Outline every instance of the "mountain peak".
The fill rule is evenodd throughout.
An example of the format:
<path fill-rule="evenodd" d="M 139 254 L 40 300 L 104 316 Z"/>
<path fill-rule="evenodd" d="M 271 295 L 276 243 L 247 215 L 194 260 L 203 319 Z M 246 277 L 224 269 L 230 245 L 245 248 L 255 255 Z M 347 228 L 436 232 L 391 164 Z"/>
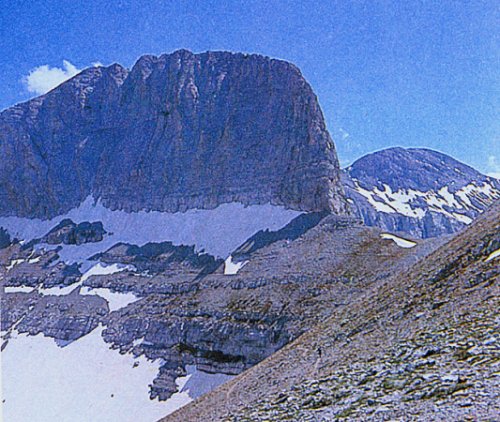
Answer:
<path fill-rule="evenodd" d="M 363 187 L 371 189 L 376 186 L 382 187 L 384 184 L 390 186 L 393 190 L 404 189 L 417 189 L 423 191 L 442 188 L 447 185 L 451 191 L 455 191 L 465 186 L 472 180 L 484 181 L 488 178 L 469 166 L 441 152 L 423 148 L 407 148 L 395 147 L 378 151 L 367 155 L 354 162 L 347 170 L 351 177 L 358 180 Z"/>
<path fill-rule="evenodd" d="M 340 181 L 340 171 L 334 145 L 328 132 L 316 96 L 296 67 L 286 62 L 262 56 L 225 52 L 209 52 L 198 54 L 185 50 L 179 50 L 170 54 L 142 56 L 129 72 L 118 64 L 87 69 L 43 96 L 0 114 L 0 151 L 5 159 L 0 167 L 0 176 L 5 182 L 0 188 L 0 215 L 51 217 L 78 206 L 91 195 L 110 208 L 128 211 L 151 210 L 174 212 L 197 208 L 213 208 L 223 203 L 240 202 L 246 205 L 269 203 L 303 211 L 329 211 L 341 214 L 349 212 Z"/>
<path fill-rule="evenodd" d="M 405 232 L 417 237 L 432 237 L 456 232 L 468 224 L 480 213 L 500 197 L 500 182 L 483 174 L 445 154 L 428 149 L 418 148 L 403 148 L 397 147 L 378 151 L 360 158 L 344 171 L 343 176 L 346 192 L 358 215 L 367 225 L 380 227 L 387 230 Z"/>

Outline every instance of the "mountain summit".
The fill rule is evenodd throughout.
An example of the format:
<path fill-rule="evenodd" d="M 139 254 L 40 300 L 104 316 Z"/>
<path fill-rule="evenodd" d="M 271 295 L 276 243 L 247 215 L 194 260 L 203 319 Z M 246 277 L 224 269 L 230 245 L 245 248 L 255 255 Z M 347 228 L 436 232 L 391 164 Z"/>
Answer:
<path fill-rule="evenodd" d="M 456 232 L 463 228 L 500 197 L 500 181 L 484 175 L 449 156 L 433 150 L 413 148 L 397 148 L 385 149 L 362 157 L 344 170 L 342 177 L 349 200 L 353 205 L 356 213 L 368 226 L 377 226 L 390 231 L 401 231 L 420 238 L 433 237 Z"/>
<path fill-rule="evenodd" d="M 75 208 L 90 196 L 108 208 L 128 211 L 151 210 L 174 212 L 197 208 L 213 208 L 223 203 L 240 202 L 246 205 L 268 203 L 302 211 L 329 211 L 343 215 L 348 208 L 340 181 L 340 171 L 334 145 L 328 133 L 316 96 L 297 68 L 290 63 L 261 56 L 218 52 L 194 54 L 184 49 L 170 54 L 142 56 L 130 71 L 117 64 L 87 69 L 43 96 L 7 109 L 0 114 L 0 153 L 3 158 L 0 168 L 0 215 L 50 218 Z"/>

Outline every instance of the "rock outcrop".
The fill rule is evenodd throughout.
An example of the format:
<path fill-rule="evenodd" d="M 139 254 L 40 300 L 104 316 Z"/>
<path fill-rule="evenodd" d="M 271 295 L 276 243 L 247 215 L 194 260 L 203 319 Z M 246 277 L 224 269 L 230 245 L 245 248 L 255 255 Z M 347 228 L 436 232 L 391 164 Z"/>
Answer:
<path fill-rule="evenodd" d="M 41 295 L 35 290 L 31 292 L 20 292 L 3 295 L 2 300 L 1 321 L 3 330 L 10 330 L 17 321 L 16 327 L 17 333 L 28 333 L 33 336 L 42 333 L 46 336 L 54 338 L 62 345 L 66 342 L 74 341 L 94 330 L 103 319 L 109 311 L 108 305 L 105 299 L 95 295 L 78 295 L 78 288 L 69 294 L 64 296 L 50 295 Z M 8 336 L 4 339 L 8 340 Z"/>
<path fill-rule="evenodd" d="M 237 201 L 246 204 L 270 203 L 306 211 L 329 211 L 343 215 L 348 209 L 339 178 L 340 172 L 334 145 L 328 133 L 316 96 L 297 68 L 289 63 L 260 56 L 219 52 L 196 54 L 181 49 L 171 54 L 141 57 L 130 71 L 117 64 L 87 69 L 45 95 L 7 109 L 0 114 L 0 215 L 47 218 L 61 214 L 77 206 L 91 195 L 109 208 L 129 211 L 158 210 L 173 212 L 196 208 L 213 208 L 222 203 Z"/>
<path fill-rule="evenodd" d="M 26 248 L 17 243 L 9 247 L 1 250 L 0 257 L 0 265 L 4 271 L 0 271 L 1 284 L 12 287 L 20 286 L 39 287 L 48 288 L 56 286 L 68 286 L 77 282 L 82 275 L 79 270 L 80 264 L 76 263 L 71 264 L 67 264 L 59 260 L 58 249 L 40 252 L 35 252 L 32 245 L 28 244 Z"/>
<path fill-rule="evenodd" d="M 142 246 L 131 245 L 122 243 L 118 243 L 108 250 L 90 258 L 91 260 L 98 261 L 109 264 L 118 263 L 134 267 L 140 272 L 145 272 L 149 275 L 154 275 L 161 274 L 167 277 L 181 276 L 183 275 L 200 277 L 213 272 L 223 264 L 223 260 L 214 258 L 213 256 L 206 253 L 196 253 L 194 246 L 187 246 L 183 245 L 177 246 L 173 245 L 172 242 L 163 242 L 161 243 L 148 243 Z"/>
<path fill-rule="evenodd" d="M 444 154 L 426 149 L 390 148 L 362 157 L 342 172 L 342 178 L 347 195 L 356 215 L 370 226 L 376 226 L 389 231 L 400 231 L 415 237 L 425 238 L 454 233 L 464 228 L 500 196 L 500 181 L 482 174 L 470 167 Z"/>
<path fill-rule="evenodd" d="M 5 229 L 1 228 L 0 229 L 0 249 L 1 249 L 5 248 L 11 244 L 11 238 L 9 234 Z"/>
<path fill-rule="evenodd" d="M 76 224 L 69 219 L 65 219 L 52 229 L 42 238 L 37 241 L 53 245 L 59 244 L 78 245 L 91 242 L 93 243 L 102 241 L 106 231 L 104 230 L 102 222 L 84 222 Z"/>

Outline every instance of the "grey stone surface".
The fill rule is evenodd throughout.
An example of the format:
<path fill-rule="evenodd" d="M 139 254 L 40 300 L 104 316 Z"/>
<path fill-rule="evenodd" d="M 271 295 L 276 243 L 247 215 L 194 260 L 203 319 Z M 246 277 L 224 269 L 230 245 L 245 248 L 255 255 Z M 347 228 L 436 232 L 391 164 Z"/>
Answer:
<path fill-rule="evenodd" d="M 7 109 L 0 114 L 0 155 L 4 158 L 0 164 L 0 216 L 52 217 L 80 204 L 90 194 L 112 209 L 182 211 L 192 208 L 212 208 L 222 203 L 237 201 L 247 204 L 272 203 L 300 210 L 345 213 L 347 208 L 339 178 L 339 167 L 334 145 L 328 133 L 316 96 L 297 68 L 290 63 L 261 56 L 218 52 L 196 54 L 182 49 L 171 54 L 141 57 L 130 71 L 118 65 L 89 68 L 45 95 Z"/>
<path fill-rule="evenodd" d="M 474 181 L 485 181 L 491 179 L 469 166 L 447 155 L 434 150 L 419 148 L 402 148 L 396 147 L 382 150 L 365 156 L 361 158 L 348 168 L 348 172 L 351 177 L 360 181 L 361 185 L 368 189 L 378 186 L 383 189 L 382 185 L 387 183 L 393 190 L 410 189 L 424 192 L 441 188 L 447 186 L 452 193 Z"/>
<path fill-rule="evenodd" d="M 265 360 L 215 390 L 169 415 L 161 421 L 321 421 L 344 420 L 354 421 L 435 420 L 496 420 L 500 411 L 500 395 L 498 365 L 500 361 L 500 328 L 498 315 L 500 270 L 497 259 L 489 259 L 500 243 L 500 201 L 494 205 L 463 231 L 413 265 L 400 266 L 393 274 L 374 280 L 345 306 L 339 308 L 300 337 Z M 363 260 L 358 259 L 357 264 L 362 266 Z"/>
<path fill-rule="evenodd" d="M 0 229 L 0 249 L 6 248 L 6 247 L 10 245 L 11 241 L 10 235 L 8 233 L 5 229 L 1 228 Z"/>
<path fill-rule="evenodd" d="M 49 288 L 56 286 L 67 286 L 77 282 L 80 278 L 82 274 L 79 270 L 79 264 L 67 264 L 58 260 L 57 249 L 44 252 L 36 252 L 31 248 L 24 248 L 17 243 L 3 250 L 3 254 L 0 254 L 0 264 L 4 268 L 0 273 L 1 284 L 10 287 L 24 286 Z M 15 265 L 11 266 L 14 261 L 20 261 Z"/>
<path fill-rule="evenodd" d="M 193 274 L 199 277 L 213 272 L 223 264 L 223 259 L 218 259 L 207 253 L 196 253 L 194 246 L 178 245 L 173 245 L 172 242 L 163 242 L 159 243 L 147 243 L 141 246 L 132 245 L 124 243 L 119 243 L 102 253 L 95 255 L 89 259 L 109 264 L 116 263 L 131 265 L 140 272 L 145 272 L 149 275 L 153 275 L 162 274 L 169 277 L 183 275 L 192 276 Z"/>
<path fill-rule="evenodd" d="M 213 373 L 238 374 L 263 360 L 346 304 L 360 292 L 365 284 L 386 276 L 398 265 L 405 265 L 433 249 L 432 243 L 420 242 L 411 250 L 399 248 L 392 242 L 382 240 L 378 229 L 364 227 L 353 218 L 319 213 L 298 217 L 281 230 L 260 232 L 241 245 L 234 257 L 250 261 L 235 275 L 223 275 L 223 262 L 209 255 L 195 253 L 192 247 L 175 246 L 168 242 L 139 246 L 119 244 L 92 258 L 96 263 L 129 265 L 128 269 L 112 274 L 91 276 L 82 282 L 82 289 L 93 288 L 106 289 L 111 292 L 133 293 L 139 300 L 108 313 L 104 299 L 94 302 L 77 287 L 62 296 L 48 295 L 41 287 L 57 282 L 60 287 L 78 281 L 79 273 L 64 277 L 72 268 L 61 262 L 55 265 L 58 250 L 34 252 L 32 248 L 23 248 L 16 244 L 0 251 L 2 277 L 0 287 L 34 287 L 32 292 L 2 292 L 2 298 L 8 305 L 2 315 L 6 326 L 11 327 L 17 323 L 17 328 L 34 333 L 43 332 L 61 341 L 75 340 L 100 323 L 104 326 L 103 339 L 121 352 L 164 360 L 161 368 L 151 387 L 151 397 L 166 399 L 177 390 L 175 379 L 185 373 L 186 365 L 195 365 L 200 370 Z M 13 259 L 26 259 L 12 267 L 8 265 Z"/>
<path fill-rule="evenodd" d="M 1 297 L 2 304 L 1 313 L 1 321 L 2 331 L 6 332 L 3 339 L 8 341 L 13 328 L 19 333 L 27 333 L 31 335 L 36 335 L 41 333 L 46 336 L 51 337 L 60 342 L 68 342 L 76 340 L 94 330 L 103 319 L 109 311 L 107 301 L 99 296 L 89 295 L 80 295 L 77 287 L 73 292 L 67 295 L 58 296 L 54 295 L 41 295 L 35 290 L 28 293 L 23 292 L 9 293 L 2 292 Z M 3 343 L 2 348 L 8 347 L 8 343 Z"/>
<path fill-rule="evenodd" d="M 69 219 L 64 219 L 41 239 L 40 242 L 50 244 L 52 245 L 57 244 L 79 245 L 84 243 L 93 242 L 98 242 L 102 241 L 104 236 L 106 233 L 101 222 L 84 222 L 76 224 Z"/>

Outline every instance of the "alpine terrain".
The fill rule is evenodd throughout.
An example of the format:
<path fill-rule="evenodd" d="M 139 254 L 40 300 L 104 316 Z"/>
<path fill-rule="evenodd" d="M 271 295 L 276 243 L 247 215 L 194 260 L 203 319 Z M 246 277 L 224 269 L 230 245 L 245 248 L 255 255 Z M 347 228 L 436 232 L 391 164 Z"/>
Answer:
<path fill-rule="evenodd" d="M 464 231 L 440 247 L 431 255 L 388 277 L 380 278 L 351 298 L 349 305 L 338 307 L 332 315 L 264 361 L 207 395 L 167 417 L 163 421 L 208 420 L 249 421 L 262 420 L 421 420 L 425 421 L 462 420 L 496 420 L 500 412 L 500 323 L 497 310 L 500 305 L 500 265 L 500 201 L 493 206 Z"/>
<path fill-rule="evenodd" d="M 500 183 L 445 155 L 431 150 L 392 148 L 363 157 L 342 172 L 316 96 L 295 65 L 258 55 L 221 52 L 193 53 L 182 49 L 170 54 L 142 56 L 130 70 L 118 64 L 87 68 L 46 94 L 0 112 L 0 256 L 2 408 L 5 421 L 60 420 L 87 421 L 222 420 L 304 420 L 417 418 L 459 420 L 473 415 L 490 419 L 499 412 L 498 367 L 499 358 L 498 283 Z"/>

